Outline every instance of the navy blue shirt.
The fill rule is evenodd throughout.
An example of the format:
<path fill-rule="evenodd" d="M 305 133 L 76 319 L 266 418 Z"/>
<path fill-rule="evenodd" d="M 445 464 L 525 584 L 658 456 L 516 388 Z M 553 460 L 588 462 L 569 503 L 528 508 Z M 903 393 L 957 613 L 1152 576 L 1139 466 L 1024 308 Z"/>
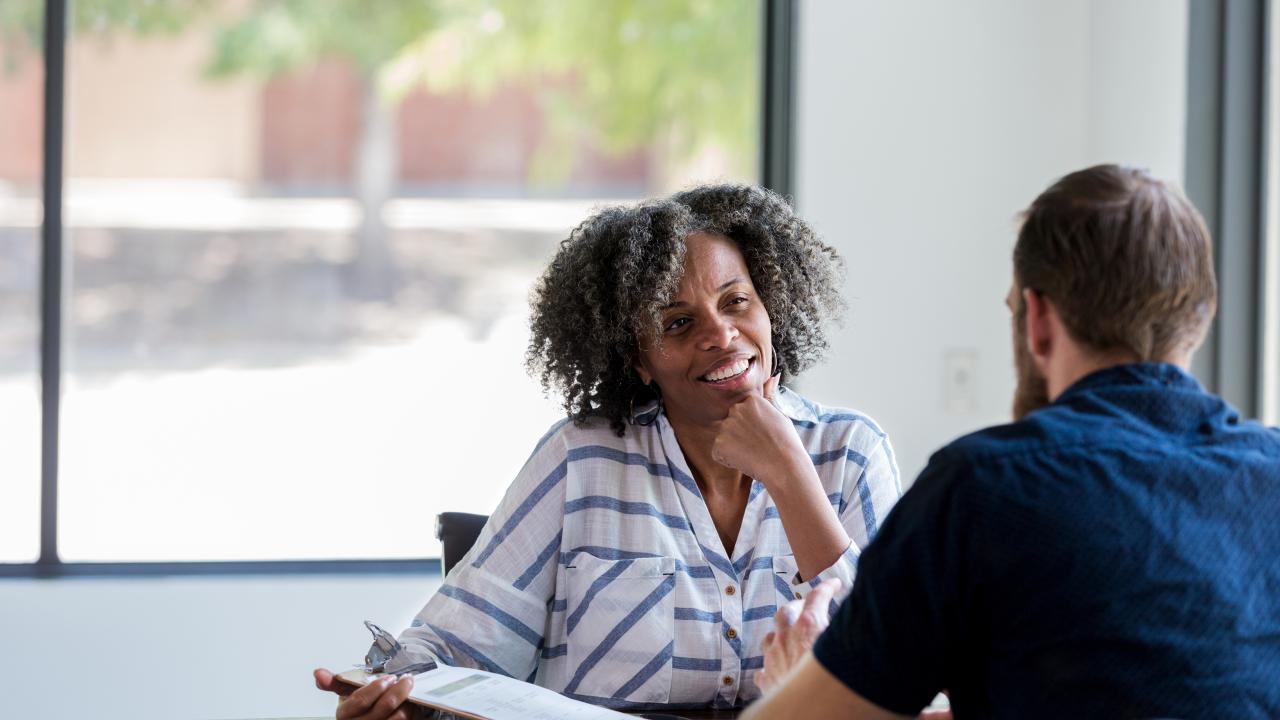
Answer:
<path fill-rule="evenodd" d="M 1241 420 L 1237 412 L 1174 365 L 1136 363 L 1102 370 L 1077 382 L 1052 403 L 1019 422 L 970 434 L 939 451 L 890 515 L 861 558 L 855 588 L 813 650 L 820 663 L 854 691 L 884 709 L 914 715 L 946 687 L 955 717 L 1149 717 L 1280 718 L 1280 431 Z"/>

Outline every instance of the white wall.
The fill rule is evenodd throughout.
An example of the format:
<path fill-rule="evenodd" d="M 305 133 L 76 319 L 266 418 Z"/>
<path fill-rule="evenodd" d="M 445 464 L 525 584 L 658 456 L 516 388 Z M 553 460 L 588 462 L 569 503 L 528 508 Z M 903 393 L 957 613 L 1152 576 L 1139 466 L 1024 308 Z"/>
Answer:
<path fill-rule="evenodd" d="M 0 703 L 0 718 L 101 718 L 111 720 L 174 720 L 185 718 L 333 717 L 333 697 L 316 691 L 311 676 L 313 667 L 360 663 L 371 638 L 361 623 L 367 618 L 398 633 L 438 585 L 438 579 L 405 576 L 325 577 L 281 578 L 181 578 L 34 580 L 0 580 L 0 677 L 8 678 L 8 689 Z"/>
<path fill-rule="evenodd" d="M 849 262 L 850 322 L 835 336 L 829 363 L 802 379 L 804 392 L 825 403 L 857 406 L 879 419 L 894 438 L 905 477 L 914 477 L 931 451 L 957 434 L 1006 418 L 1012 383 L 1007 319 L 1003 308 L 1016 215 L 1052 178 L 1103 159 L 1142 164 L 1169 178 L 1181 175 L 1186 0 L 1063 0 L 1059 2 L 911 0 L 808 0 L 801 6 L 797 198 L 800 209 Z M 368 644 L 359 621 L 368 618 L 398 629 L 404 626 L 436 583 L 408 577 L 329 577 L 31 581 L 0 581 L 0 675 L 11 680 L 0 717 L 207 718 L 332 715 L 332 702 L 312 689 L 309 672 L 316 664 L 355 662 Z M 974 360 L 974 388 L 944 397 L 944 360 L 950 351 L 954 370 Z"/>
<path fill-rule="evenodd" d="M 1181 181 L 1185 96 L 1186 3 L 1160 0 L 1101 0 L 1057 3 L 992 0 L 958 3 L 916 0 L 810 0 L 801 6 L 799 50 L 797 201 L 800 212 L 846 257 L 851 315 L 836 337 L 827 363 L 802 378 L 803 391 L 823 403 L 857 407 L 879 420 L 894 441 L 905 482 L 913 480 L 933 450 L 960 434 L 1007 419 L 1013 384 L 1008 317 L 1002 303 L 1010 281 L 1010 259 L 1018 213 L 1057 176 L 1104 160 L 1136 164 Z M 968 383 L 947 382 L 962 373 Z"/>

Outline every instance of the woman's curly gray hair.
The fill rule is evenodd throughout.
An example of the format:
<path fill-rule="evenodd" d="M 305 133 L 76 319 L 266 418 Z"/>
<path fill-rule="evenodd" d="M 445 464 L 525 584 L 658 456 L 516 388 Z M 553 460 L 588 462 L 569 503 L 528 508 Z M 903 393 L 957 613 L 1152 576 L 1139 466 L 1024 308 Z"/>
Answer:
<path fill-rule="evenodd" d="M 802 372 L 821 358 L 827 347 L 825 325 L 844 309 L 839 291 L 844 269 L 839 255 L 798 218 L 784 198 L 768 190 L 746 185 L 711 185 L 680 192 L 669 199 L 603 209 L 577 227 L 560 247 L 535 289 L 531 300 L 531 339 L 525 363 L 547 391 L 560 393 L 567 414 L 580 424 L 591 417 L 605 417 L 618 435 L 623 436 L 632 408 L 653 397 L 632 368 L 643 338 L 661 338 L 660 315 L 677 291 L 683 272 L 686 237 L 697 232 L 711 232 L 731 238 L 742 252 L 754 286 L 770 318 L 775 352 L 784 377 Z"/>

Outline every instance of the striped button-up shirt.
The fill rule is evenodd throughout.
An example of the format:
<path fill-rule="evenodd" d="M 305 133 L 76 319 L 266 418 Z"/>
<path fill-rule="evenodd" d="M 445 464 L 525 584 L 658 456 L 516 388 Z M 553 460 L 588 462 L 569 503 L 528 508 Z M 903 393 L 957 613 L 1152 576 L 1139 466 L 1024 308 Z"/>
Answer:
<path fill-rule="evenodd" d="M 816 577 L 801 580 L 776 507 L 764 485 L 755 480 L 733 552 L 727 552 L 666 416 L 647 426 L 632 425 L 618 438 L 602 420 L 581 426 L 562 420 L 541 440 L 469 552 L 399 638 L 404 649 L 388 667 L 426 660 L 475 667 L 530 681 L 584 701 L 615 707 L 733 707 L 760 695 L 754 678 L 763 664 L 762 642 L 778 606 L 801 596 L 825 578 L 836 577 L 852 588 L 858 557 L 902 491 L 889 440 L 873 421 L 855 412 L 821 407 L 783 388 L 776 403 L 792 421 L 836 513 L 853 542 L 840 558 Z"/>

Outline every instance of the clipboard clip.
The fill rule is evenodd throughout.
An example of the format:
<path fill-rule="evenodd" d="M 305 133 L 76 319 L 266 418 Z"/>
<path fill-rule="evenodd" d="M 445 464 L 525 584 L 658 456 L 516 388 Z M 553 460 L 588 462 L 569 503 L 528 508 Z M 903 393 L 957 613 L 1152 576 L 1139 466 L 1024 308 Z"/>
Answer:
<path fill-rule="evenodd" d="M 437 668 L 436 663 L 429 661 L 409 664 L 392 670 L 387 669 L 387 664 L 405 648 L 389 633 L 371 621 L 365 620 L 364 624 L 373 636 L 373 643 L 366 655 L 364 670 L 370 673 L 389 673 L 397 675 L 412 674 L 416 675 Z"/>
<path fill-rule="evenodd" d="M 404 649 L 392 635 L 371 621 L 365 620 L 364 625 L 372 633 L 374 640 L 365 657 L 365 671 L 373 673 L 380 673 L 385 671 L 386 663 L 397 653 Z"/>

